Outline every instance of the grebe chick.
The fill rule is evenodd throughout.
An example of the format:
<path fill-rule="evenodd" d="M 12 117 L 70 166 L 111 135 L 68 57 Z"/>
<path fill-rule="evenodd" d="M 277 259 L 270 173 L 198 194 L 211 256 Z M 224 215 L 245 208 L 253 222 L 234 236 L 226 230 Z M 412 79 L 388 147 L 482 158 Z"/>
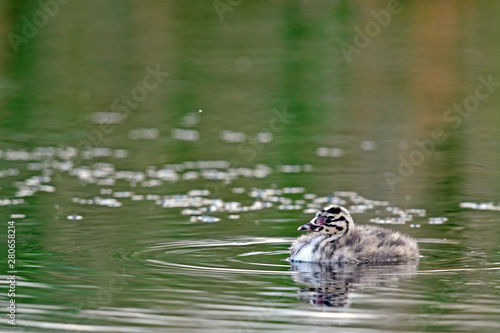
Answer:
<path fill-rule="evenodd" d="M 299 227 L 298 230 L 312 232 L 301 236 L 293 242 L 290 249 L 291 253 L 289 260 L 293 262 L 350 263 L 357 264 L 361 263 L 380 264 L 406 263 L 418 260 L 419 252 L 418 245 L 414 239 L 399 232 L 368 225 L 354 225 L 353 219 L 346 208 L 334 205 L 318 211 L 316 215 L 310 222 Z"/>

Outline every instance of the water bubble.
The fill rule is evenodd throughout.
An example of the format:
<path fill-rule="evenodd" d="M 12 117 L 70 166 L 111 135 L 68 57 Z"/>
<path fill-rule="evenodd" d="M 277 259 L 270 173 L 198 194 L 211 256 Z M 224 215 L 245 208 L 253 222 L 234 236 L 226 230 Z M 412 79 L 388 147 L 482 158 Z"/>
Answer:
<path fill-rule="evenodd" d="M 219 134 L 220 138 L 224 141 L 230 143 L 238 143 L 243 142 L 246 138 L 246 134 L 242 132 L 236 132 L 229 130 L 221 130 Z"/>
<path fill-rule="evenodd" d="M 284 173 L 298 173 L 301 171 L 301 167 L 298 165 L 281 165 L 280 167 L 279 165 L 279 170 Z"/>
<path fill-rule="evenodd" d="M 210 223 L 219 222 L 220 220 L 219 218 L 211 216 L 205 215 L 201 216 L 199 216 L 196 218 L 197 220 L 198 221 L 206 223 Z"/>
<path fill-rule="evenodd" d="M 192 190 L 191 190 L 187 193 L 189 197 L 190 196 L 195 197 L 202 196 L 206 196 L 210 194 L 209 190 L 203 189 L 204 190 L 198 189 L 194 189 Z"/>
<path fill-rule="evenodd" d="M 137 129 L 133 129 L 128 132 L 128 137 L 133 140 L 143 139 L 147 139 L 150 140 L 158 138 L 159 134 L 159 133 L 158 129 L 154 128 L 141 128 Z"/>
<path fill-rule="evenodd" d="M 304 187 L 285 187 L 284 189 L 283 187 L 282 193 L 290 193 L 294 194 L 298 193 L 302 193 L 306 190 L 305 189 Z"/>
<path fill-rule="evenodd" d="M 257 133 L 257 141 L 260 143 L 268 143 L 272 141 L 273 140 L 273 136 L 272 133 L 268 132 L 261 132 Z"/>
<path fill-rule="evenodd" d="M 362 150 L 367 151 L 371 151 L 375 150 L 377 145 L 376 144 L 374 141 L 364 140 L 366 141 L 362 141 L 360 146 Z"/>
<path fill-rule="evenodd" d="M 316 155 L 320 157 L 341 157 L 343 154 L 343 150 L 340 148 L 336 148 L 319 147 L 316 151 Z"/>
<path fill-rule="evenodd" d="M 199 172 L 194 171 L 190 171 L 183 174 L 182 175 L 182 179 L 185 180 L 195 180 L 199 178 L 200 176 Z"/>
<path fill-rule="evenodd" d="M 240 194 L 245 192 L 245 188 L 239 187 L 237 188 L 232 188 L 232 192 L 235 193 Z"/>
<path fill-rule="evenodd" d="M 300 210 L 304 207 L 301 205 L 279 205 L 278 208 L 280 210 Z"/>
<path fill-rule="evenodd" d="M 122 112 L 96 112 L 91 114 L 91 120 L 93 123 L 102 124 L 117 124 L 123 121 L 126 117 Z"/>
<path fill-rule="evenodd" d="M 179 129 L 177 128 L 172 130 L 171 134 L 173 139 L 184 141 L 195 141 L 199 139 L 199 132 L 195 130 L 187 129 Z"/>
<path fill-rule="evenodd" d="M 183 120 L 182 121 L 183 126 L 190 127 L 192 127 L 198 124 L 200 118 L 199 113 L 203 112 L 200 109 L 198 113 L 191 112 L 184 116 Z"/>
<path fill-rule="evenodd" d="M 128 155 L 128 151 L 123 149 L 118 149 L 114 150 L 114 157 L 117 158 L 126 158 Z"/>
<path fill-rule="evenodd" d="M 467 208 L 479 210 L 485 210 L 500 211 L 500 205 L 496 205 L 492 202 L 484 203 L 483 203 L 463 202 L 458 205 L 463 208 Z"/>
<path fill-rule="evenodd" d="M 429 220 L 429 224 L 442 224 L 448 220 L 446 217 L 430 217 Z"/>
<path fill-rule="evenodd" d="M 107 188 L 104 188 L 100 189 L 100 194 L 103 195 L 111 195 L 113 191 L 112 189 Z"/>

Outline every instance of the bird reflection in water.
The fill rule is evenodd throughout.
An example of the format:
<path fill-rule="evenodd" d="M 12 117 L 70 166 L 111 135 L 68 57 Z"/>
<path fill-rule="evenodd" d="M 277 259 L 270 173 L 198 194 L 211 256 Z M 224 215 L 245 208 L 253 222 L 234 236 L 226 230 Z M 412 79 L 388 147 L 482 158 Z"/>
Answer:
<path fill-rule="evenodd" d="M 350 306 L 350 294 L 366 287 L 381 286 L 387 286 L 399 281 L 415 277 L 417 270 L 417 262 L 397 265 L 337 265 L 306 262 L 291 262 L 292 276 L 295 282 L 305 285 L 299 292 L 299 298 L 306 302 L 320 306 L 337 307 L 341 307 L 346 308 Z"/>

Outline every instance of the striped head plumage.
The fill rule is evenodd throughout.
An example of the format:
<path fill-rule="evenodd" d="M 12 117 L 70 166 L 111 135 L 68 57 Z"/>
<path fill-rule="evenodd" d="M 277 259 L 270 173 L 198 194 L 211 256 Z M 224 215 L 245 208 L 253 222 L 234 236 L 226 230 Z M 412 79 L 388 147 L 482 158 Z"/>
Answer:
<path fill-rule="evenodd" d="M 299 231 L 312 231 L 331 235 L 336 239 L 346 235 L 354 226 L 353 220 L 350 214 L 346 208 L 340 206 L 332 205 L 317 212 L 315 217 L 308 223 L 303 225 L 298 228 Z"/>

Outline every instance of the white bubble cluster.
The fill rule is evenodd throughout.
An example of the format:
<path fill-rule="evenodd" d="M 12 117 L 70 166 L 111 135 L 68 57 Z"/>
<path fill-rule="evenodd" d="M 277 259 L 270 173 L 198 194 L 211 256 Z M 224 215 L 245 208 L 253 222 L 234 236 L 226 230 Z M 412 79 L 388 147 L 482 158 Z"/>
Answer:
<path fill-rule="evenodd" d="M 382 202 L 383 206 L 387 206 L 386 211 L 397 216 L 392 216 L 383 218 L 379 217 L 373 218 L 370 219 L 370 222 L 380 224 L 405 224 L 414 220 L 415 216 L 419 217 L 423 217 L 426 215 L 426 211 L 423 209 L 404 209 L 397 207 L 392 206 L 388 206 L 388 202 Z M 413 228 L 417 228 L 421 226 L 415 223 L 409 226 Z"/>
<path fill-rule="evenodd" d="M 155 128 L 141 128 L 137 129 L 133 129 L 128 132 L 128 137 L 133 140 L 145 139 L 150 140 L 157 139 L 159 135 L 159 130 Z"/>
<path fill-rule="evenodd" d="M 320 157 L 339 157 L 343 156 L 343 150 L 340 148 L 334 148 L 320 147 L 316 149 L 316 155 Z"/>
<path fill-rule="evenodd" d="M 430 217 L 429 220 L 429 224 L 442 224 L 448 220 L 446 217 Z"/>
<path fill-rule="evenodd" d="M 94 197 L 90 199 L 85 199 L 76 197 L 72 197 L 72 202 L 77 204 L 84 205 L 91 205 L 104 206 L 112 208 L 117 208 L 122 206 L 122 202 L 119 201 L 113 198 Z"/>
<path fill-rule="evenodd" d="M 177 140 L 184 141 L 197 141 L 199 138 L 199 133 L 197 130 L 189 129 L 179 129 L 177 128 L 172 130 L 171 134 L 172 138 Z"/>
<path fill-rule="evenodd" d="M 56 188 L 53 186 L 45 184 L 51 182 L 51 177 L 47 176 L 39 176 L 33 176 L 23 181 L 19 181 L 14 183 L 17 188 L 15 195 L 17 197 L 27 197 L 32 196 L 39 191 L 44 192 L 56 192 Z"/>
<path fill-rule="evenodd" d="M 286 205 L 279 205 L 278 208 L 280 210 L 300 210 L 304 207 L 301 205 L 293 205 L 290 204 Z"/>
<path fill-rule="evenodd" d="M 10 199 L 6 198 L 4 199 L 0 199 L 0 206 L 4 206 L 17 205 L 23 204 L 25 203 L 24 199 L 20 198 L 21 199 Z"/>
<path fill-rule="evenodd" d="M 203 112 L 202 111 L 201 109 L 196 113 L 192 112 L 185 115 L 182 121 L 183 125 L 183 126 L 190 127 L 194 126 L 198 124 L 200 119 L 199 113 Z"/>
<path fill-rule="evenodd" d="M 278 166 L 278 171 L 284 173 L 294 173 L 307 172 L 311 172 L 313 171 L 313 167 L 311 165 L 307 164 L 303 165 L 282 165 Z"/>
<path fill-rule="evenodd" d="M 247 141 L 250 143 L 258 143 L 265 144 L 270 143 L 273 139 L 273 134 L 269 132 L 259 132 L 254 136 L 245 134 L 246 133 L 229 130 L 223 130 L 219 132 L 219 136 L 222 141 L 229 143 L 241 143 Z"/>
<path fill-rule="evenodd" d="M 310 164 L 301 165 L 287 164 L 279 165 L 274 168 L 264 164 L 257 164 L 251 167 L 234 166 L 231 162 L 223 160 L 191 161 L 147 167 L 141 170 L 121 169 L 109 161 L 110 158 L 123 158 L 129 156 L 126 150 L 97 147 L 82 152 L 70 147 L 58 148 L 40 147 L 32 150 L 0 150 L 0 158 L 9 161 L 24 161 L 30 176 L 19 181 L 22 169 L 14 168 L 5 168 L 0 170 L 0 177 L 15 177 L 12 183 L 16 189 L 15 198 L 0 198 L 0 206 L 13 205 L 25 203 L 23 197 L 33 196 L 40 192 L 51 193 L 58 191 L 55 180 L 63 180 L 72 179 L 89 186 L 89 191 L 96 190 L 95 196 L 91 194 L 86 197 L 76 196 L 68 200 L 75 204 L 118 208 L 133 202 L 148 201 L 151 208 L 166 209 L 175 209 L 188 220 L 194 222 L 218 222 L 222 220 L 238 219 L 246 212 L 270 209 L 287 212 L 311 215 L 321 209 L 330 205 L 342 205 L 348 208 L 352 214 L 380 214 L 381 210 L 391 216 L 377 216 L 370 219 L 371 223 L 380 223 L 403 224 L 411 221 L 411 227 L 421 226 L 415 219 L 425 217 L 426 213 L 425 209 L 404 209 L 392 206 L 386 201 L 368 199 L 353 191 L 336 191 L 327 195 L 322 195 L 308 192 L 305 187 L 296 186 L 280 187 L 271 183 L 267 187 L 243 186 L 243 184 L 258 184 L 257 179 L 263 179 L 274 173 L 293 173 L 310 172 L 314 169 Z M 498 206 L 491 203 L 476 204 L 472 203 L 462 203 L 460 207 L 497 210 Z M 446 218 L 429 218 L 429 224 L 438 224 L 446 222 Z M 173 183 L 181 183 L 182 191 L 176 192 L 171 190 Z M 82 218 L 79 214 L 66 215 L 68 220 L 77 220 Z M 266 141 L 273 138 L 262 131 L 260 141 Z M 161 193 L 168 188 L 168 194 Z M 155 188 L 153 194 L 151 188 Z"/>
<path fill-rule="evenodd" d="M 247 137 L 245 133 L 241 132 L 236 132 L 229 130 L 224 130 L 219 133 L 221 139 L 226 142 L 231 143 L 239 143 L 245 141 L 246 137 Z"/>
<path fill-rule="evenodd" d="M 126 119 L 126 115 L 120 112 L 95 112 L 91 114 L 91 120 L 93 123 L 100 124 L 117 124 L 121 122 L 125 119 Z"/>
<path fill-rule="evenodd" d="M 462 208 L 468 208 L 478 210 L 483 210 L 500 211 L 500 205 L 495 205 L 494 202 L 480 203 L 467 202 L 463 202 L 458 205 Z"/>
<path fill-rule="evenodd" d="M 272 141 L 273 140 L 273 136 L 272 133 L 268 132 L 258 132 L 256 138 L 257 138 L 257 142 L 262 143 L 268 143 Z"/>
<path fill-rule="evenodd" d="M 366 140 L 361 142 L 360 147 L 363 151 L 371 151 L 375 150 L 377 146 L 375 142 L 374 141 Z"/>
<path fill-rule="evenodd" d="M 73 147 L 64 147 L 60 148 L 50 147 L 36 147 L 32 151 L 22 150 L 24 149 L 16 150 L 10 149 L 4 150 L 0 150 L 0 157 L 8 161 L 37 161 L 58 159 L 67 160 L 72 159 L 78 156 L 78 150 Z"/>
<path fill-rule="evenodd" d="M 9 169 L 4 169 L 0 170 L 0 178 L 6 177 L 10 177 L 19 175 L 19 169 L 13 168 L 7 168 Z"/>
<path fill-rule="evenodd" d="M 201 216 L 192 216 L 190 220 L 192 222 L 201 221 L 199 222 L 210 223 L 219 222 L 220 220 L 220 218 L 211 216 L 203 215 Z"/>

